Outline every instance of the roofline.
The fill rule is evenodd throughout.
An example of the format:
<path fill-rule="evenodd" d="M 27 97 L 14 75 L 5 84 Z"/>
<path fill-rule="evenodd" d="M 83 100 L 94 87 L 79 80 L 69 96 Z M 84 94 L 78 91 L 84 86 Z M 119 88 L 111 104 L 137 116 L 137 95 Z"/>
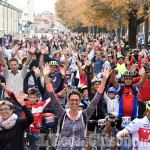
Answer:
<path fill-rule="evenodd" d="M 24 12 L 20 9 L 19 9 L 16 7 L 8 3 L 1 0 L 0 1 L 0 5 L 4 6 L 11 9 L 16 11 L 20 13 L 22 13 Z"/>

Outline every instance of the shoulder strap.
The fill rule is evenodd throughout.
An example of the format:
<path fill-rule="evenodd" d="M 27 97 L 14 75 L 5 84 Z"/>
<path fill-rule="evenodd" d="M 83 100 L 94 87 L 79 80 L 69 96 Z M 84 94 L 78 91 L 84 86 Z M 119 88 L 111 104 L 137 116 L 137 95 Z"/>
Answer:
<path fill-rule="evenodd" d="M 59 133 L 61 132 L 61 129 L 63 129 L 66 116 L 66 112 L 65 112 L 60 122 L 60 126 Z M 85 125 L 86 128 L 86 117 L 84 113 L 82 113 L 82 119 Z"/>
<path fill-rule="evenodd" d="M 134 96 L 137 96 L 137 94 L 136 90 L 134 86 L 134 83 L 133 85 L 132 83 L 131 88 L 133 92 Z"/>
<path fill-rule="evenodd" d="M 83 121 L 85 125 L 86 128 L 86 117 L 84 113 L 82 113 Z"/>
<path fill-rule="evenodd" d="M 63 129 L 65 119 L 66 115 L 66 112 L 65 112 L 60 122 L 60 126 L 59 133 L 61 132 L 61 129 Z"/>
<path fill-rule="evenodd" d="M 131 88 L 135 97 L 137 94 L 136 90 L 133 84 L 132 83 Z M 124 89 L 124 85 L 122 85 L 119 93 L 120 98 L 123 93 Z"/>
<path fill-rule="evenodd" d="M 122 85 L 121 84 L 121 88 L 119 93 L 119 97 L 121 97 L 122 93 L 123 95 L 124 87 L 126 86 Z"/>

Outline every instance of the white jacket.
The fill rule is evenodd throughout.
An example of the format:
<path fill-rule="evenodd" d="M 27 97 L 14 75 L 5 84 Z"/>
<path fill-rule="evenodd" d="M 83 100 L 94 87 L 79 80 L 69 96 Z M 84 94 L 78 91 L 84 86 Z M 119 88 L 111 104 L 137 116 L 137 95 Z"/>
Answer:
<path fill-rule="evenodd" d="M 119 132 L 118 132 L 117 136 L 118 140 L 120 138 L 120 134 L 123 132 L 126 132 L 128 134 L 132 134 L 132 140 L 134 149 L 141 150 L 150 150 L 150 122 L 147 117 L 146 115 L 144 118 L 140 119 L 136 119 L 131 122 L 126 128 Z"/>
<path fill-rule="evenodd" d="M 118 115 L 119 109 L 119 97 L 117 94 L 114 99 L 110 99 L 108 95 L 107 96 L 106 92 L 104 92 L 104 100 L 106 101 L 107 105 L 107 109 L 108 113 L 110 113 L 116 116 Z"/>

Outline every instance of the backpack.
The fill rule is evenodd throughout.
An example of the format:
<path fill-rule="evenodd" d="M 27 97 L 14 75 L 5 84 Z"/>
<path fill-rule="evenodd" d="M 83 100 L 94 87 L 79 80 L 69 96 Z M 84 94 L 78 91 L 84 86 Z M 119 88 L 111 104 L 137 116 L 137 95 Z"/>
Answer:
<path fill-rule="evenodd" d="M 133 84 L 130 85 L 132 86 L 130 86 L 135 97 L 137 97 L 137 93 L 135 88 Z M 119 94 L 119 96 L 120 98 L 123 93 L 125 88 L 125 85 L 121 85 L 121 88 Z M 129 93 L 124 93 L 127 94 Z"/>

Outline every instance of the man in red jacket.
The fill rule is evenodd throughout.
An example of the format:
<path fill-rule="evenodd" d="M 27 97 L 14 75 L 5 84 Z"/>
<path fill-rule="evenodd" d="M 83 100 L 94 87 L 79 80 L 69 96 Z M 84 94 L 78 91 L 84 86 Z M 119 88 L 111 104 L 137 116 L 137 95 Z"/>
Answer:
<path fill-rule="evenodd" d="M 142 87 L 142 88 L 139 93 L 139 97 L 138 108 L 138 117 L 141 118 L 144 116 L 144 113 L 146 109 L 146 107 L 145 103 L 149 101 L 150 99 L 150 70 L 147 70 L 148 75 L 146 80 Z M 136 83 L 137 82 L 142 78 L 140 77 L 136 77 L 138 78 L 134 78 L 134 82 Z"/>

